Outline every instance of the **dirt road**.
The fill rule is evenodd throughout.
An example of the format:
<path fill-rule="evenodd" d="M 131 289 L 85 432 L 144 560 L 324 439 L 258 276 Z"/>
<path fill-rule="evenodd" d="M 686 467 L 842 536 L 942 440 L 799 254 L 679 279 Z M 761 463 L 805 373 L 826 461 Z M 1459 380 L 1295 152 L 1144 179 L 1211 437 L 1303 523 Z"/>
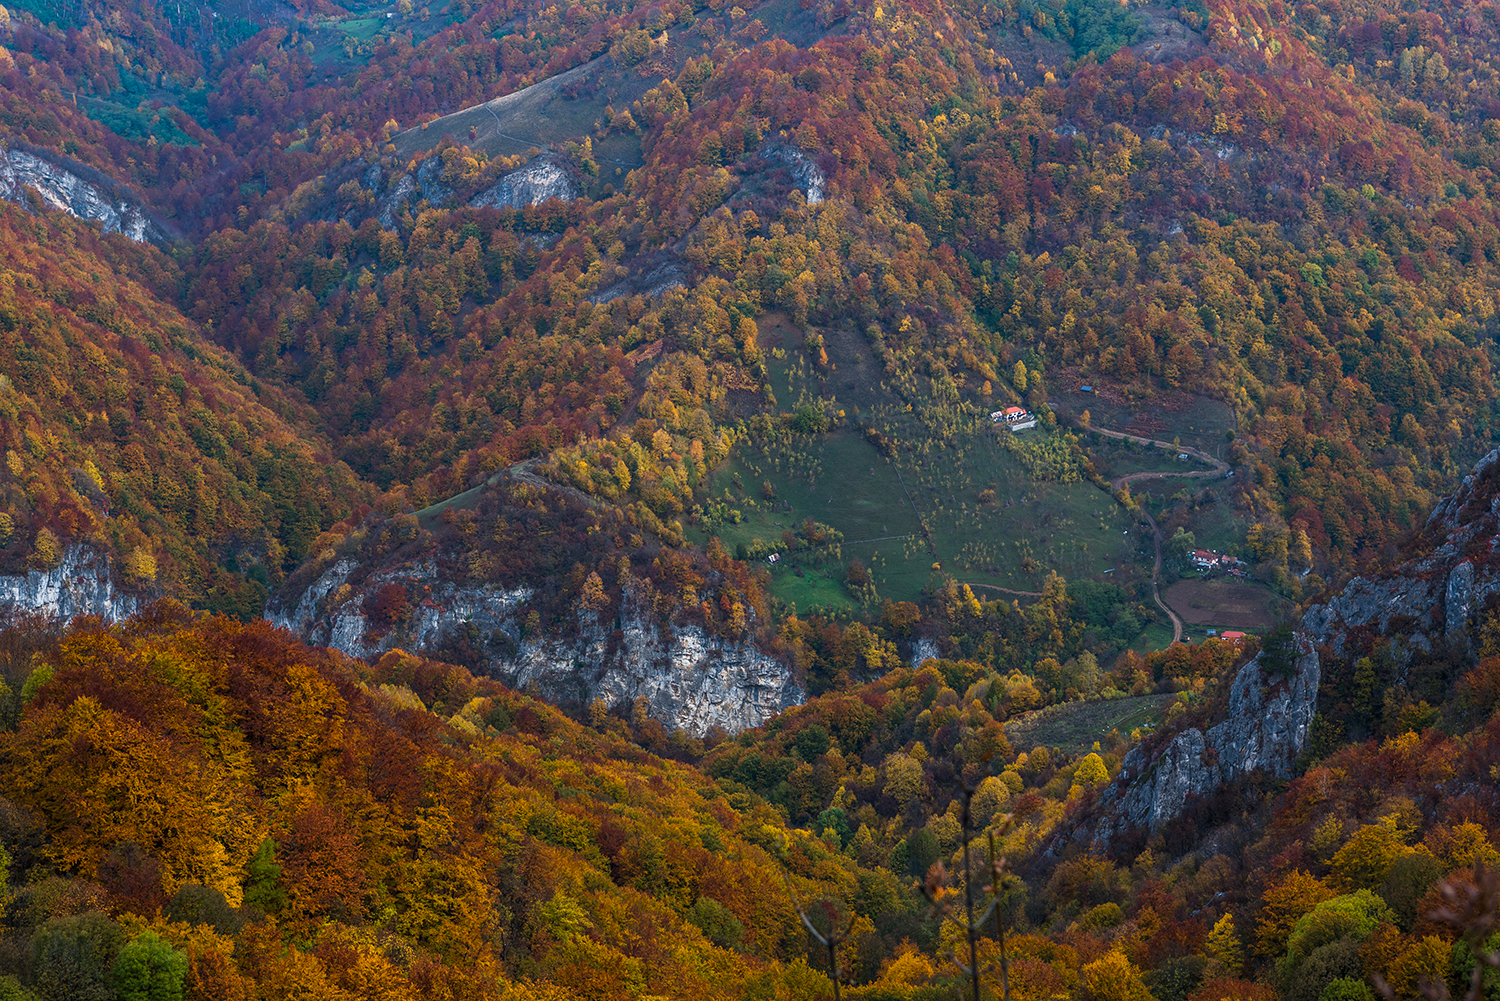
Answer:
<path fill-rule="evenodd" d="M 1176 446 L 1172 443 L 1147 438 L 1096 426 L 1089 429 L 1104 436 L 1159 447 L 1209 463 L 1213 468 L 1209 470 L 1140 472 L 1123 475 L 1112 481 L 1112 488 L 1117 492 L 1131 483 L 1177 477 L 1198 478 L 1222 478 L 1229 468 L 1222 460 L 1198 449 Z M 1162 566 L 1162 535 L 1159 527 L 1148 511 L 1142 506 L 1141 512 L 1152 529 L 1154 548 L 1154 564 L 1152 580 L 1153 600 L 1169 617 L 1173 626 L 1173 642 L 1180 642 L 1184 633 L 1184 621 L 1160 598 L 1159 579 Z"/>
<path fill-rule="evenodd" d="M 1160 598 L 1159 585 L 1159 578 L 1162 565 L 1162 544 L 1160 528 L 1148 512 L 1142 507 L 1141 512 L 1151 526 L 1154 544 L 1154 564 L 1152 582 L 1153 598 L 1155 602 L 1169 617 L 1173 626 L 1173 642 L 1180 642 L 1184 632 L 1184 625 L 1182 619 Z"/>

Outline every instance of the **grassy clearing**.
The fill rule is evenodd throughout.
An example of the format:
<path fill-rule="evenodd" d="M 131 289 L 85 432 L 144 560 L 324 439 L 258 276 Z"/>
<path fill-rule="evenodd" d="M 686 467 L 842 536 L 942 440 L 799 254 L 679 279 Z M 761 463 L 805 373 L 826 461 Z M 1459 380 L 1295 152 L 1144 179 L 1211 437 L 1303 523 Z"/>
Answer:
<path fill-rule="evenodd" d="M 1147 626 L 1136 640 L 1130 644 L 1130 648 L 1138 653 L 1143 654 L 1164 649 L 1172 643 L 1173 630 L 1170 622 L 1157 622 Z"/>
<path fill-rule="evenodd" d="M 438 523 L 443 512 L 450 509 L 459 510 L 476 506 L 481 495 L 487 487 L 497 481 L 498 477 L 492 477 L 485 483 L 471 488 L 416 512 L 420 529 L 434 530 Z"/>
<path fill-rule="evenodd" d="M 1235 429 L 1236 423 L 1232 410 L 1222 402 L 1206 397 L 1175 391 L 1150 402 L 1138 405 L 1098 392 L 1087 394 L 1055 387 L 1049 395 L 1051 406 L 1061 414 L 1080 415 L 1087 409 L 1094 425 L 1170 442 L 1176 437 L 1185 446 L 1196 448 L 1223 459 L 1228 457 L 1227 432 Z"/>
<path fill-rule="evenodd" d="M 370 39 L 389 23 L 394 23 L 394 19 L 388 19 L 381 15 L 358 18 L 354 18 L 332 23 L 332 27 L 346 35 L 351 36 L 361 41 L 366 41 Z"/>
<path fill-rule="evenodd" d="M 1129 531 L 1134 520 L 1091 482 L 1038 481 L 1004 445 L 992 425 L 953 404 L 930 403 L 910 409 L 880 383 L 880 371 L 857 333 L 820 330 L 834 364 L 817 366 L 802 349 L 803 333 L 778 313 L 758 320 L 778 409 L 786 413 L 811 404 L 843 416 L 836 431 L 766 448 L 746 444 L 710 481 L 709 498 L 740 514 L 699 532 L 703 542 L 711 530 L 729 550 L 774 542 L 809 518 L 834 528 L 844 536 L 837 552 L 794 551 L 772 568 L 772 592 L 805 611 L 809 603 L 846 608 L 855 601 L 842 583 L 846 562 L 858 557 L 871 571 L 879 599 L 916 600 L 938 570 L 963 582 L 1026 592 L 1037 590 L 1053 569 L 1070 580 L 1094 577 L 1140 560 Z M 864 434 L 876 429 L 890 444 L 881 451 Z M 1047 431 L 1022 431 L 1033 442 L 1046 442 Z"/>
<path fill-rule="evenodd" d="M 1184 462 L 1178 460 L 1176 456 L 1158 447 L 1139 444 L 1090 433 L 1083 433 L 1083 442 L 1101 475 L 1110 481 L 1119 476 L 1142 472 L 1177 472 L 1194 471 L 1209 468 L 1208 464 L 1195 459 Z"/>
<path fill-rule="evenodd" d="M 1147 724 L 1156 725 L 1161 721 L 1164 711 L 1177 696 L 1166 694 L 1063 704 L 1036 712 L 1006 725 L 1007 736 L 1015 749 L 1022 750 L 1038 746 L 1055 747 L 1071 754 L 1088 752 L 1096 741 L 1102 741 L 1112 729 L 1124 732 Z"/>
<path fill-rule="evenodd" d="M 1215 503 L 1202 505 L 1191 514 L 1189 529 L 1195 533 L 1199 547 L 1222 552 L 1238 547 L 1244 543 L 1249 526 L 1244 517 L 1235 509 L 1224 492 L 1216 494 Z"/>

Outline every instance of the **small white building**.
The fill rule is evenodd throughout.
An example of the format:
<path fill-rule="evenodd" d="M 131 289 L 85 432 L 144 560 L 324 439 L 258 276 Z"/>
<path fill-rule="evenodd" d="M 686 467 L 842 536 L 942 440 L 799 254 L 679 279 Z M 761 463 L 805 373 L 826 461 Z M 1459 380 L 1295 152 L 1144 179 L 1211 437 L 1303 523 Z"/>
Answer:
<path fill-rule="evenodd" d="M 1030 412 L 1020 407 L 1013 406 L 990 413 L 989 417 L 994 424 L 1006 427 L 1013 431 L 1019 431 L 1037 426 L 1037 418 Z"/>

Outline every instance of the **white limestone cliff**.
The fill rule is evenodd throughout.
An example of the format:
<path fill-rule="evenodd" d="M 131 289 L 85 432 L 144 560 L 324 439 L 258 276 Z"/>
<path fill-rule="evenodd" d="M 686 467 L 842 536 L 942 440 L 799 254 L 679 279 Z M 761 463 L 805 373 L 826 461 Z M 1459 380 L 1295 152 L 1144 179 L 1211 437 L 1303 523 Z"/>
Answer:
<path fill-rule="evenodd" d="M 548 699 L 567 702 L 600 699 L 613 707 L 645 697 L 652 717 L 699 736 L 716 726 L 732 733 L 758 725 L 805 697 L 786 665 L 747 640 L 730 640 L 707 634 L 699 625 L 664 626 L 629 592 L 618 615 L 603 619 L 584 611 L 564 636 L 528 636 L 521 629 L 533 592 L 527 588 L 460 586 L 444 580 L 430 560 L 374 574 L 344 592 L 343 588 L 358 566 L 346 559 L 333 565 L 291 602 L 273 602 L 266 615 L 272 623 L 288 629 L 310 643 L 331 646 L 355 657 L 375 657 L 395 647 L 418 652 L 435 650 L 451 637 L 467 634 L 487 653 L 486 672 L 517 688 L 534 687 Z M 385 631 L 374 630 L 363 606 L 365 596 L 393 581 L 425 595 L 398 627 Z"/>
<path fill-rule="evenodd" d="M 31 612 L 66 621 L 79 615 L 97 615 L 111 623 L 123 620 L 139 609 L 140 601 L 136 596 L 121 593 L 114 587 L 107 556 L 86 546 L 71 546 L 66 549 L 60 562 L 50 570 L 32 570 L 23 575 L 0 575 L 0 605 L 24 612 Z"/>
<path fill-rule="evenodd" d="M 25 188 L 34 189 L 46 205 L 84 220 L 98 220 L 105 232 L 118 232 L 137 242 L 163 239 L 164 235 L 141 207 L 127 200 L 114 198 L 65 169 L 31 154 L 0 145 L 0 197 L 24 206 L 28 204 Z"/>

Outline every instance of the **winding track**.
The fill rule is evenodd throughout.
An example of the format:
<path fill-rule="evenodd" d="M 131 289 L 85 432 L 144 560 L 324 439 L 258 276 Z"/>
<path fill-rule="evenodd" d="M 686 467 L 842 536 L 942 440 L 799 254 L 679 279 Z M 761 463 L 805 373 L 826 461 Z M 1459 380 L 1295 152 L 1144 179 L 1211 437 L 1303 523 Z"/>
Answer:
<path fill-rule="evenodd" d="M 1122 475 L 1111 481 L 1112 490 L 1119 491 L 1131 483 L 1172 477 L 1199 478 L 1221 477 L 1229 468 L 1227 463 L 1203 451 L 1185 447 L 1177 447 L 1177 454 L 1186 454 L 1212 465 L 1211 470 L 1140 472 Z M 506 470 L 492 477 L 485 485 L 491 485 L 505 474 L 516 480 L 569 495 L 591 506 L 596 501 L 576 489 L 544 479 L 533 471 L 539 460 L 533 459 L 514 464 Z M 1152 582 L 1153 600 L 1169 617 L 1173 625 L 1173 642 L 1180 642 L 1184 633 L 1184 622 L 1160 597 L 1159 580 L 1162 563 L 1162 540 L 1160 528 L 1147 510 L 1143 506 L 1140 511 L 1153 530 L 1154 562 Z M 1136 436 L 1120 431 L 1095 426 L 1088 429 L 1105 436 L 1171 450 L 1175 447 L 1172 443 Z M 962 582 L 973 588 L 983 588 L 1021 597 L 1040 598 L 1042 592 L 1021 590 L 974 582 Z"/>
<path fill-rule="evenodd" d="M 1122 475 L 1113 480 L 1111 486 L 1117 492 L 1132 483 L 1174 477 L 1195 478 L 1221 478 L 1230 467 L 1221 460 L 1198 449 L 1176 446 L 1172 443 L 1151 439 L 1101 427 L 1090 427 L 1089 429 L 1104 436 L 1146 444 L 1188 455 L 1212 465 L 1211 470 L 1140 472 Z M 1162 599 L 1159 590 L 1159 580 L 1162 564 L 1162 535 L 1159 527 L 1144 505 L 1140 510 L 1152 529 L 1154 548 L 1154 563 L 1152 580 L 1153 600 L 1169 617 L 1173 625 L 1173 642 L 1181 642 L 1184 632 L 1184 622 Z"/>

